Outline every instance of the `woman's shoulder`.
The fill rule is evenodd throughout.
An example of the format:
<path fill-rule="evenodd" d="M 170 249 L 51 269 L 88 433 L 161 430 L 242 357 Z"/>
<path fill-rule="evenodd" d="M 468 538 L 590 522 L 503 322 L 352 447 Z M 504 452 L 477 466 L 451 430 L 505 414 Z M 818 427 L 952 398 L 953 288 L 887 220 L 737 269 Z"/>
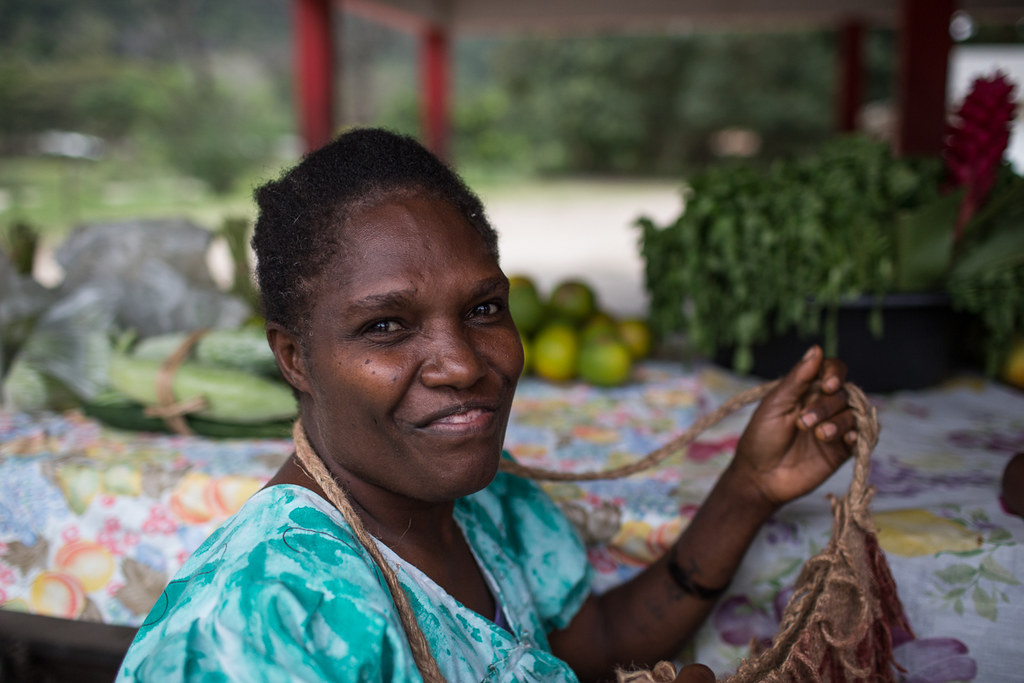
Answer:
<path fill-rule="evenodd" d="M 336 608 L 347 608 L 353 602 L 365 604 L 368 611 L 374 611 L 376 602 L 385 607 L 391 603 L 376 567 L 341 516 L 330 504 L 312 492 L 297 486 L 281 485 L 263 489 L 255 494 L 196 550 L 166 587 L 144 623 L 144 627 L 173 629 L 199 619 L 215 619 L 241 617 L 255 609 L 264 609 L 268 601 L 283 600 L 303 605 L 311 611 L 324 612 Z"/>
<path fill-rule="evenodd" d="M 391 599 L 374 566 L 335 509 L 312 492 L 286 484 L 260 490 L 198 549 L 166 588 L 147 617 L 126 661 L 126 672 L 163 669 L 176 672 L 203 660 L 221 666 L 232 651 L 249 653 L 232 667 L 274 668 L 289 660 L 306 673 L 343 664 L 359 671 L 380 657 L 371 651 L 385 641 L 400 649 L 401 627 L 394 615 Z M 322 644 L 307 639 L 327 638 Z"/>
<path fill-rule="evenodd" d="M 368 574 L 367 579 L 373 580 L 372 563 L 345 520 L 330 503 L 308 489 L 293 485 L 276 485 L 258 491 L 230 518 L 200 546 L 179 573 L 179 580 L 195 580 L 201 576 L 222 576 L 221 580 L 244 581 L 248 578 L 265 585 L 268 581 L 292 582 L 307 582 L 313 574 L 324 573 L 318 580 L 354 579 Z M 343 562 L 349 565 L 342 578 L 335 569 Z M 366 568 L 365 572 L 354 571 L 360 567 Z"/>

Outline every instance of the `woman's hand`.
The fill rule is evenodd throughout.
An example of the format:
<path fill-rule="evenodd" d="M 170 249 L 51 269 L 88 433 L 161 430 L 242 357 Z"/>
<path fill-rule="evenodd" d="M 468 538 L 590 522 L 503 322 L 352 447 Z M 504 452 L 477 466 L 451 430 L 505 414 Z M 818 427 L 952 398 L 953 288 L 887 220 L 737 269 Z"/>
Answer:
<path fill-rule="evenodd" d="M 728 472 L 742 493 L 756 496 L 774 508 L 809 493 L 829 477 L 850 456 L 850 447 L 856 440 L 855 421 L 843 386 L 846 374 L 846 365 L 837 359 L 824 359 L 821 348 L 813 346 L 805 355 L 762 401 L 754 413 L 738 444 L 735 457 Z"/>

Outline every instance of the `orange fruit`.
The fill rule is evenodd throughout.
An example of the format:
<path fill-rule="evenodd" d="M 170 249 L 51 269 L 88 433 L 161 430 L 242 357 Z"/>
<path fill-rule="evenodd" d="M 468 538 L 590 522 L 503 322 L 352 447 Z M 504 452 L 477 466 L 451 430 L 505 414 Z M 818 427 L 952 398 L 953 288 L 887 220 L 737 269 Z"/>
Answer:
<path fill-rule="evenodd" d="M 627 382 L 631 373 L 633 358 L 629 348 L 624 341 L 616 337 L 609 336 L 584 343 L 580 350 L 578 364 L 578 373 L 581 378 L 592 384 L 600 386 L 617 386 Z"/>
<path fill-rule="evenodd" d="M 580 324 L 592 315 L 597 309 L 596 295 L 593 289 L 586 283 L 581 280 L 570 279 L 560 282 L 554 289 L 549 298 L 548 305 L 552 317 L 556 319 L 564 319 L 576 324 Z"/>
<path fill-rule="evenodd" d="M 533 346 L 531 357 L 533 372 L 540 377 L 554 381 L 563 381 L 571 379 L 575 376 L 580 347 L 578 332 L 568 324 L 555 322 L 545 325 L 537 334 L 533 340 Z"/>

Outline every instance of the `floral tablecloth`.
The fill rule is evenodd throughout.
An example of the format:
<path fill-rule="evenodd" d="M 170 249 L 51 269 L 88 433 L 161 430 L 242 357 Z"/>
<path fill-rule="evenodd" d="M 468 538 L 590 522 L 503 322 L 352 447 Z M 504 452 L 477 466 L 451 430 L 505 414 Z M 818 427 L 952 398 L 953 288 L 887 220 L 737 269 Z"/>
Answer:
<path fill-rule="evenodd" d="M 137 626 L 176 569 L 205 536 L 267 480 L 290 451 L 288 440 L 223 440 L 121 432 L 106 428 L 75 412 L 38 416 L 0 412 L 0 603 L 4 609 Z M 1012 453 L 1024 451 L 1024 393 L 978 378 L 963 378 L 931 390 L 874 396 L 883 430 L 872 461 L 873 516 L 914 635 L 897 634 L 896 655 L 910 681 L 1024 681 L 1024 520 L 1004 513 L 997 499 L 1001 474 Z M 505 446 L 523 463 L 586 472 L 632 461 L 680 434 L 695 418 L 751 384 L 711 366 L 648 363 L 638 367 L 634 384 L 603 390 L 581 384 L 555 385 L 529 378 L 521 381 Z M 674 540 L 728 461 L 749 415 L 749 407 L 708 431 L 686 450 L 650 471 L 615 481 L 542 484 L 582 531 L 596 570 L 595 590 L 602 591 L 639 571 Z M 725 675 L 746 655 L 752 639 L 768 642 L 802 563 L 828 543 L 832 518 L 824 493 L 845 494 L 852 474 L 848 464 L 818 491 L 780 511 L 760 533 L 731 586 L 686 655 Z"/>

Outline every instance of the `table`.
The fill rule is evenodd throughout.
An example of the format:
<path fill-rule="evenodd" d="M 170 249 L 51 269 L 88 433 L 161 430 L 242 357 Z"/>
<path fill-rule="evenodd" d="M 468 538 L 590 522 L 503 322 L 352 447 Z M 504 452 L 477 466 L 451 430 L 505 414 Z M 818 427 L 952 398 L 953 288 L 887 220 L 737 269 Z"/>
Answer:
<path fill-rule="evenodd" d="M 74 411 L 35 416 L 0 411 L 0 613 L 27 612 L 70 620 L 136 627 L 186 556 L 274 472 L 292 448 L 288 440 L 224 440 L 116 431 Z M 1003 511 L 997 497 L 1002 470 L 1013 453 L 1024 452 L 1024 393 L 978 377 L 964 376 L 930 390 L 871 396 L 883 429 L 872 461 L 873 516 L 915 637 L 899 636 L 894 653 L 912 681 L 1021 681 L 1024 661 L 1024 521 Z M 582 471 L 602 469 L 639 458 L 685 430 L 695 418 L 754 383 L 710 365 L 650 361 L 637 367 L 632 384 L 610 389 L 524 378 L 519 387 L 505 445 L 520 462 L 543 467 Z M 744 409 L 707 432 L 687 449 L 652 470 L 620 480 L 541 484 L 579 528 L 595 570 L 594 590 L 601 592 L 635 574 L 668 546 L 686 524 L 729 459 L 752 408 Z M 824 494 L 847 492 L 852 468 L 847 464 L 817 491 L 781 510 L 760 532 L 729 589 L 683 657 L 707 663 L 721 675 L 730 672 L 747 653 L 750 640 L 769 641 L 801 564 L 828 543 L 832 517 Z"/>

